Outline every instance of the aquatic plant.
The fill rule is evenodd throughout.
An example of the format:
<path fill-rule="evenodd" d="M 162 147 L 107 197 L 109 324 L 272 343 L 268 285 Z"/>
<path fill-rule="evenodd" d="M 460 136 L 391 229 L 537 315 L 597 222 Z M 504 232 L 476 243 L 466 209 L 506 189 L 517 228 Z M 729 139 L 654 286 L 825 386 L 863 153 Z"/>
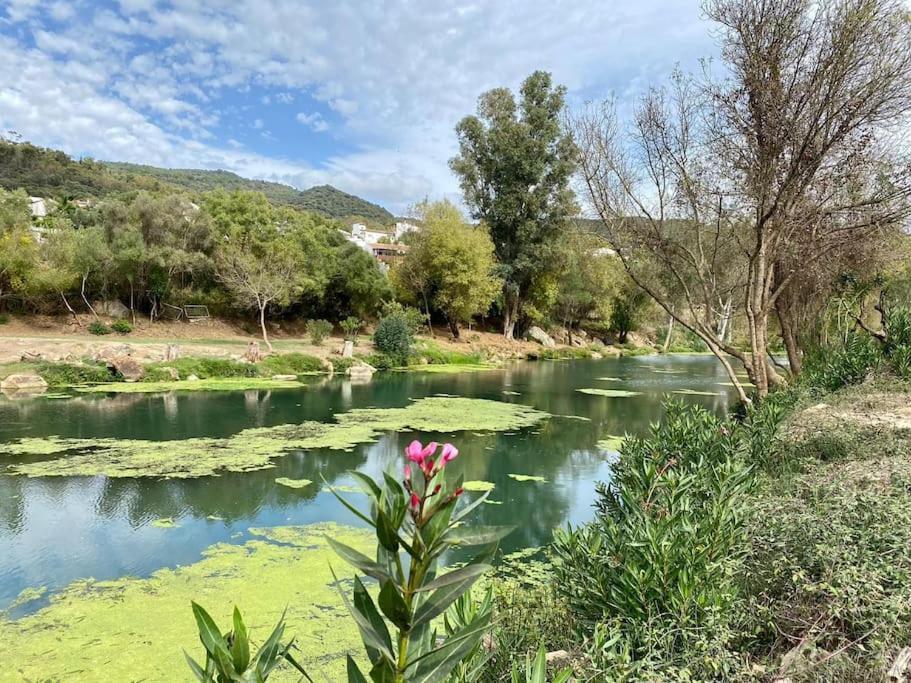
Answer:
<path fill-rule="evenodd" d="M 291 654 L 294 647 L 294 639 L 282 644 L 285 627 L 285 614 L 283 613 L 271 634 L 255 654 L 251 654 L 249 633 L 238 608 L 234 606 L 233 617 L 233 629 L 223 634 L 207 611 L 195 602 L 190 602 L 199 632 L 199 637 L 206 654 L 204 667 L 200 665 L 185 652 L 185 658 L 198 681 L 205 683 L 233 683 L 237 681 L 265 682 L 273 670 L 284 660 L 291 664 L 308 680 L 312 680 Z"/>
<path fill-rule="evenodd" d="M 355 577 L 353 601 L 345 600 L 360 632 L 371 667 L 368 673 L 372 681 L 403 683 L 446 680 L 450 673 L 475 651 L 492 620 L 491 602 L 461 612 L 461 620 L 450 621 L 443 635 L 433 625 L 489 568 L 499 540 L 511 531 L 511 527 L 466 526 L 462 521 L 487 498 L 487 492 L 457 512 L 456 507 L 464 490 L 459 476 L 453 483 L 446 475 L 446 465 L 458 456 L 458 449 L 445 443 L 438 458 L 434 458 L 439 444 L 432 442 L 426 446 L 414 440 L 405 450 L 407 461 L 402 482 L 385 473 L 382 487 L 362 473 L 352 472 L 370 499 L 369 513 L 361 512 L 337 493 L 338 500 L 374 529 L 378 543 L 375 560 L 332 538 L 326 538 L 342 559 L 380 584 L 376 602 L 359 577 Z M 455 547 L 482 546 L 481 552 L 462 567 L 437 576 L 440 556 Z M 349 682 L 364 683 L 368 680 L 350 654 L 347 660 Z"/>
<path fill-rule="evenodd" d="M 625 390 L 618 390 L 594 388 L 582 388 L 577 390 L 578 392 L 586 394 L 607 397 L 620 398 L 633 397 L 642 394 L 640 392 Z"/>

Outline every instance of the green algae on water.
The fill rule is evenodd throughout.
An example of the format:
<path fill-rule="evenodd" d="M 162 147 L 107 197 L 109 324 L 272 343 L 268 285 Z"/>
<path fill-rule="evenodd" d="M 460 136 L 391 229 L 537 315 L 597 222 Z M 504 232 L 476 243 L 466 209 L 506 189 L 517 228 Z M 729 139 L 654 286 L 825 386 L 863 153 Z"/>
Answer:
<path fill-rule="evenodd" d="M 173 518 L 160 518 L 150 522 L 150 526 L 158 528 L 176 528 L 181 525 L 177 524 Z"/>
<path fill-rule="evenodd" d="M 641 392 L 622 390 L 603 389 L 595 388 L 582 388 L 577 390 L 578 392 L 591 395 L 618 398 L 623 398 L 637 396 L 641 394 Z"/>
<path fill-rule="evenodd" d="M 299 381 L 276 380 L 269 378 L 243 377 L 234 378 L 210 378 L 193 380 L 146 382 L 120 382 L 106 383 L 82 387 L 76 390 L 85 393 L 157 393 L 175 391 L 220 391 L 263 390 L 295 388 L 300 388 L 307 385 Z"/>
<path fill-rule="evenodd" d="M 488 364 L 467 363 L 465 364 L 438 364 L 416 365 L 403 368 L 398 368 L 395 370 L 399 372 L 418 373 L 458 374 L 463 373 L 476 372 L 496 369 L 497 366 Z"/>
<path fill-rule="evenodd" d="M 408 430 L 441 433 L 448 433 L 473 430 L 504 431 L 532 426 L 550 416 L 526 405 L 489 400 L 451 397 L 427 397 L 400 408 L 364 408 L 338 414 L 334 423 L 308 422 L 246 429 L 230 437 L 221 439 L 201 437 L 187 439 L 158 441 L 153 440 L 87 439 L 58 437 L 26 438 L 0 445 L 0 455 L 35 456 L 68 455 L 56 459 L 9 465 L 7 474 L 33 476 L 85 476 L 187 478 L 214 475 L 222 471 L 241 472 L 270 468 L 274 457 L 289 451 L 320 448 L 335 450 L 349 450 L 359 444 L 371 442 L 385 432 Z"/>
<path fill-rule="evenodd" d="M 720 392 L 703 391 L 690 389 L 673 390 L 671 393 L 681 395 L 706 396 L 723 396 L 724 394 Z"/>
<path fill-rule="evenodd" d="M 472 492 L 483 492 L 492 490 L 496 487 L 493 482 L 478 480 L 463 481 L 462 487 L 464 490 Z"/>
<path fill-rule="evenodd" d="M 43 599 L 48 591 L 46 586 L 28 587 L 22 590 L 9 606 L 4 610 L 8 613 L 12 612 L 20 607 L 35 601 Z"/>
<path fill-rule="evenodd" d="M 546 483 L 547 479 L 540 476 L 520 474 L 514 474 L 510 473 L 507 476 L 519 482 L 533 482 Z"/>
<path fill-rule="evenodd" d="M 275 478 L 276 483 L 289 488 L 298 489 L 306 487 L 313 484 L 312 480 L 306 479 L 295 479 L 284 477 Z"/>
<path fill-rule="evenodd" d="M 359 657 L 363 651 L 356 627 L 335 587 L 329 564 L 343 582 L 351 578 L 354 572 L 327 547 L 327 535 L 372 556 L 374 547 L 366 531 L 330 523 L 306 526 L 250 530 L 255 538 L 241 545 L 222 543 L 209 547 L 198 562 L 173 569 L 161 569 L 147 578 L 124 578 L 108 581 L 78 580 L 51 597 L 49 605 L 15 621 L 0 617 L 0 654 L 6 670 L 15 673 L 14 680 L 147 681 L 190 681 L 192 677 L 183 657 L 183 649 L 196 658 L 203 653 L 190 609 L 191 599 L 206 607 L 218 624 L 229 623 L 234 603 L 241 609 L 254 642 L 262 642 L 287 606 L 286 637 L 294 636 L 300 651 L 294 655 L 316 680 L 345 680 L 345 656 L 349 651 Z M 269 678 L 277 683 L 300 680 L 285 664 Z"/>
<path fill-rule="evenodd" d="M 622 382 L 623 380 L 622 378 L 616 377 L 597 377 L 596 380 L 601 381 L 618 382 Z"/>

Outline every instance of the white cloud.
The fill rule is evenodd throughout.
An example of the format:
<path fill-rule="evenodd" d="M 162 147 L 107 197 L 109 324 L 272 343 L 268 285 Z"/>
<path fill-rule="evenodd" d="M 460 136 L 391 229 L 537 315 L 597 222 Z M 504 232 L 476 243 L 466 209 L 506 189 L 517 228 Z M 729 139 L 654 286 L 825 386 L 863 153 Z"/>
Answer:
<path fill-rule="evenodd" d="M 473 112 L 478 94 L 496 85 L 514 88 L 536 67 L 552 71 L 557 82 L 568 85 L 570 102 L 606 96 L 610 91 L 629 97 L 665 74 L 678 62 L 690 68 L 698 57 L 714 52 L 696 0 L 654 0 L 626 1 L 476 0 L 472 4 L 425 3 L 417 13 L 411 0 L 323 0 L 305 4 L 295 0 L 237 0 L 230 2 L 122 0 L 110 10 L 83 3 L 62 30 L 41 23 L 43 13 L 64 18 L 69 3 L 45 0 L 5 0 L 6 20 L 23 30 L 0 29 L 0 122 L 34 141 L 101 158 L 130 160 L 174 166 L 205 165 L 303 185 L 326 182 L 397 208 L 428 195 L 453 195 L 459 189 L 446 164 L 456 147 L 453 128 L 460 116 Z M 243 128 L 266 132 L 263 118 L 255 118 L 267 97 L 268 104 L 298 102 L 302 109 L 297 121 L 320 132 L 328 123 L 303 101 L 313 97 L 337 114 L 332 137 L 349 152 L 298 162 L 239 152 L 233 144 Z M 228 92 L 244 93 L 258 87 L 252 110 L 237 97 L 218 111 L 212 106 Z M 24 29 L 34 37 L 34 49 L 17 37 Z"/>
<path fill-rule="evenodd" d="M 298 122 L 307 126 L 312 130 L 316 132 L 323 132 L 329 129 L 329 125 L 318 111 L 308 114 L 301 112 L 296 115 L 296 119 Z"/>

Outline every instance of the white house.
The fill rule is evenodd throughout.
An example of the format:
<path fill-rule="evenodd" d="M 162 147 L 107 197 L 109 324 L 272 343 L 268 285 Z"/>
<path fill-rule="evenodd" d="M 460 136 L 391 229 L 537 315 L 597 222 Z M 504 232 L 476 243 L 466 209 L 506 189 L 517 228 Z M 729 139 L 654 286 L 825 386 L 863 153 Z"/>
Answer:
<path fill-rule="evenodd" d="M 411 223 L 406 221 L 396 222 L 394 228 L 394 239 L 397 243 L 407 232 L 415 232 L 420 230 L 420 226 Z"/>
<path fill-rule="evenodd" d="M 376 243 L 383 239 L 390 240 L 394 240 L 394 232 L 386 230 L 369 228 L 365 224 L 359 223 L 354 223 L 351 227 L 351 235 L 356 238 L 362 240 L 367 243 Z"/>

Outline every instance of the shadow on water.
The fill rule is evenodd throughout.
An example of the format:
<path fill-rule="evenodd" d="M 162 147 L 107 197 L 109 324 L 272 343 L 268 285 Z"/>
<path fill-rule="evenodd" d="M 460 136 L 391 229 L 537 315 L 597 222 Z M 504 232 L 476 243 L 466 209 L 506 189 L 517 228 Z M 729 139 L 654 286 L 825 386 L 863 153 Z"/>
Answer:
<path fill-rule="evenodd" d="M 510 432 L 437 434 L 396 432 L 347 452 L 323 450 L 293 452 L 274 459 L 275 468 L 194 479 L 119 479 L 102 477 L 30 478 L 0 475 L 0 608 L 10 603 L 26 586 L 47 586 L 51 591 L 81 577 L 104 579 L 128 575 L 145 576 L 159 568 L 191 563 L 213 542 L 244 542 L 250 528 L 333 520 L 354 525 L 357 520 L 323 489 L 322 480 L 344 487 L 352 483 L 345 472 L 356 469 L 377 477 L 384 469 L 401 467 L 402 450 L 411 439 L 453 441 L 462 455 L 451 465 L 468 479 L 494 483 L 490 505 L 482 505 L 475 518 L 480 524 L 515 524 L 517 528 L 504 542 L 504 552 L 547 544 L 554 528 L 569 522 L 578 523 L 591 518 L 595 483 L 610 478 L 609 455 L 594 446 L 607 435 L 640 434 L 663 415 L 662 402 L 671 391 L 709 391 L 716 395 L 682 395 L 678 397 L 723 413 L 733 398 L 720 366 L 710 357 L 674 356 L 512 364 L 494 371 L 451 375 L 424 373 L 387 373 L 362 386 L 338 379 L 301 389 L 263 391 L 79 396 L 69 400 L 0 401 L 0 442 L 26 437 L 122 438 L 160 440 L 229 436 L 247 428 L 315 420 L 330 422 L 335 414 L 359 407 L 399 407 L 416 398 L 444 394 L 526 404 L 554 415 L 539 425 Z M 627 399 L 579 393 L 580 388 L 622 389 L 641 393 Z M 310 479 L 314 484 L 295 490 L 275 483 L 275 478 Z M 546 482 L 515 481 L 509 474 L 527 474 L 546 478 Z M 163 517 L 174 520 L 173 528 L 159 528 L 150 523 Z M 364 497 L 349 493 L 355 503 Z"/>

